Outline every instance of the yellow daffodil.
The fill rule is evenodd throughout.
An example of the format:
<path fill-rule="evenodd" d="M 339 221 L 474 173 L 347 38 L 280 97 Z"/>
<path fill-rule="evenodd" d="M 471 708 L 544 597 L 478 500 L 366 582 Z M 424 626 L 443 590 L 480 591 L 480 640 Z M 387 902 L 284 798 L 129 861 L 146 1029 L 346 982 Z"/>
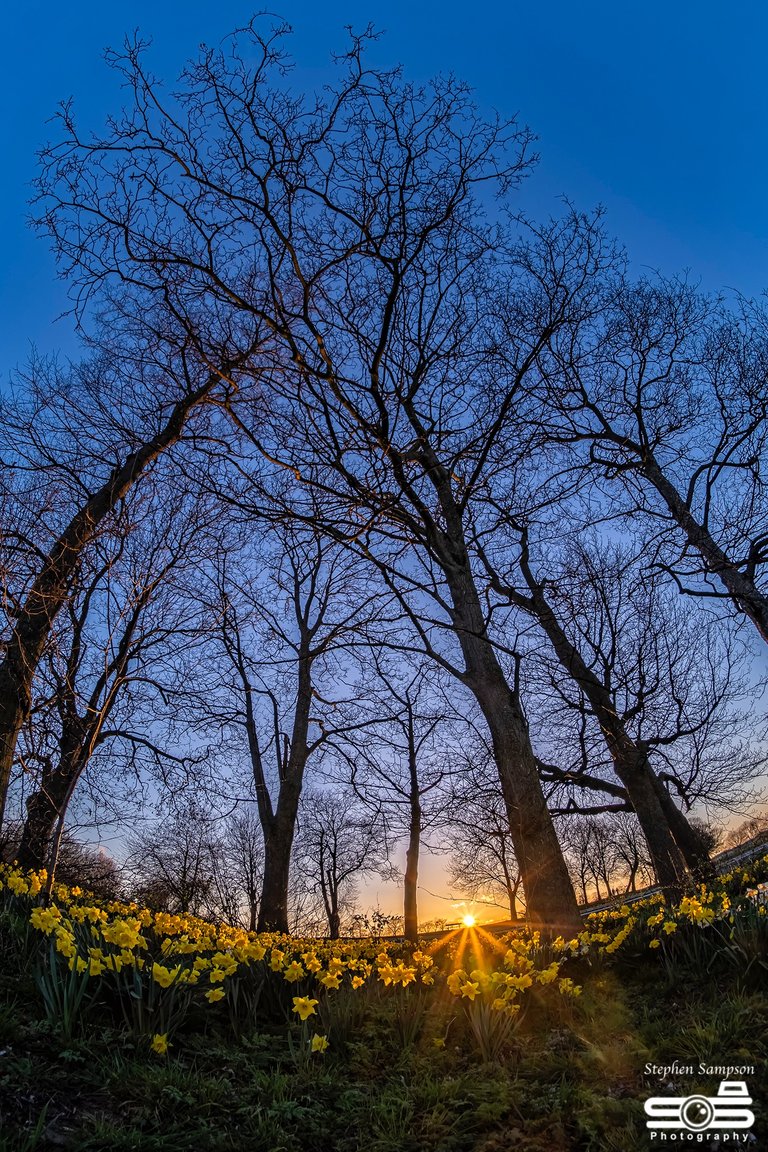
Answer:
<path fill-rule="evenodd" d="M 537 979 L 540 984 L 545 985 L 551 983 L 557 978 L 559 971 L 559 964 L 554 961 L 551 965 L 537 973 Z"/>
<path fill-rule="evenodd" d="M 467 979 L 467 974 L 462 970 L 457 970 L 449 975 L 446 982 L 449 990 L 453 995 L 459 995 L 460 987 L 463 982 Z"/>
<path fill-rule="evenodd" d="M 307 1020 L 309 1016 L 316 1014 L 316 1006 L 319 1000 L 306 997 L 293 997 L 293 1011 L 298 1014 L 302 1022 Z"/>
<path fill-rule="evenodd" d="M 167 1053 L 169 1046 L 167 1034 L 155 1034 L 151 1042 L 151 1049 L 155 1054 L 163 1056 Z"/>
<path fill-rule="evenodd" d="M 507 985 L 519 991 L 522 991 L 532 986 L 533 980 L 529 974 L 526 973 L 519 976 L 508 975 L 506 981 Z"/>
<path fill-rule="evenodd" d="M 53 906 L 46 909 L 40 908 L 35 908 L 30 915 L 30 924 L 36 929 L 43 932 L 48 935 L 55 930 L 61 920 L 61 913 L 57 907 Z"/>
<path fill-rule="evenodd" d="M 176 979 L 180 971 L 180 966 L 170 969 L 155 962 L 152 964 L 152 979 L 163 988 L 169 987 Z"/>
<path fill-rule="evenodd" d="M 306 973 L 301 963 L 294 960 L 285 970 L 283 973 L 283 978 L 290 983 L 296 982 L 304 978 Z"/>

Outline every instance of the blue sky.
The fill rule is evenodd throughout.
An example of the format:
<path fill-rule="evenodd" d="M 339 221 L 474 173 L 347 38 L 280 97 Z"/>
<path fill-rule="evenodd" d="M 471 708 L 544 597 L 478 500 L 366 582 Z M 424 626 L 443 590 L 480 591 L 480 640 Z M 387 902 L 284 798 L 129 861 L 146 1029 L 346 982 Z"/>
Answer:
<path fill-rule="evenodd" d="M 561 0 L 535 5 L 514 0 L 473 5 L 395 0 L 328 0 L 321 4 L 298 0 L 273 0 L 277 12 L 295 26 L 296 85 L 322 83 L 332 48 L 343 45 L 345 24 L 361 28 L 369 21 L 387 33 L 373 51 L 378 63 L 400 62 L 415 80 L 449 69 L 471 83 L 481 106 L 519 115 L 538 135 L 541 164 L 524 192 L 525 207 L 535 216 L 557 211 L 559 197 L 566 194 L 582 209 L 604 203 L 612 230 L 626 244 L 635 263 L 672 272 L 687 268 L 708 289 L 730 288 L 755 296 L 768 286 L 768 200 L 766 196 L 768 93 L 764 80 L 768 7 L 759 0 L 724 5 L 711 0 L 641 3 Z M 241 0 L 98 3 L 83 0 L 57 6 L 49 0 L 21 0 L 5 13 L 1 68 L 4 172 L 0 192 L 4 273 L 0 281 L 0 384 L 12 366 L 24 362 L 31 346 L 77 355 L 69 323 L 53 323 L 66 301 L 45 241 L 35 238 L 25 223 L 36 151 L 52 130 L 46 123 L 60 99 L 73 96 L 83 124 L 97 125 L 122 102 L 117 83 L 100 58 L 106 45 L 116 46 L 135 26 L 154 41 L 152 60 L 155 72 L 171 80 L 200 42 L 215 43 L 255 11 Z"/>

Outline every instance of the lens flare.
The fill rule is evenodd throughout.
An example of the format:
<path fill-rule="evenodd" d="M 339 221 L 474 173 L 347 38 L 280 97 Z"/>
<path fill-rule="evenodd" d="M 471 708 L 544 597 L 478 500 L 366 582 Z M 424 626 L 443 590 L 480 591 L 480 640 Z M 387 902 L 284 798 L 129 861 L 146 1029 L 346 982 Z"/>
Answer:
<path fill-rule="evenodd" d="M 470 928 L 474 927 L 476 924 L 476 920 L 474 916 L 470 914 L 468 914 L 463 917 L 462 922 L 465 927 Z"/>

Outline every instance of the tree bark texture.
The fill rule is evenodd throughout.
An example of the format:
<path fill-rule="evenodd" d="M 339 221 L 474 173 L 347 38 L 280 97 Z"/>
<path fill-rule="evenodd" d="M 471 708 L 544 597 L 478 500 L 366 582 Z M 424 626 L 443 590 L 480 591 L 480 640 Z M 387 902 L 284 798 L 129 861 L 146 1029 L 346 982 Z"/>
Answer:
<path fill-rule="evenodd" d="M 420 849 L 421 825 L 421 810 L 417 795 L 415 805 L 412 797 L 412 802 L 408 844 L 406 852 L 406 866 L 404 880 L 404 929 L 405 939 L 414 942 L 418 939 L 418 917 L 417 898 L 418 872 Z"/>
<path fill-rule="evenodd" d="M 575 896 L 563 855 L 542 789 L 525 717 L 518 697 L 508 684 L 494 648 L 486 634 L 481 604 L 468 563 L 446 568 L 446 574 L 453 602 L 454 623 L 466 664 L 465 682 L 474 694 L 488 725 L 510 828 L 510 833 L 525 892 L 527 913 L 532 923 L 554 933 L 572 933 L 581 927 Z"/>
<path fill-rule="evenodd" d="M 267 931 L 288 932 L 288 898 L 291 856 L 305 769 L 309 756 L 308 740 L 309 720 L 312 699 L 311 662 L 306 643 L 299 659 L 299 682 L 289 752 L 280 781 L 277 803 L 272 813 L 259 757 L 259 771 L 254 770 L 260 814 L 264 831 L 264 872 L 257 929 L 261 932 Z"/>

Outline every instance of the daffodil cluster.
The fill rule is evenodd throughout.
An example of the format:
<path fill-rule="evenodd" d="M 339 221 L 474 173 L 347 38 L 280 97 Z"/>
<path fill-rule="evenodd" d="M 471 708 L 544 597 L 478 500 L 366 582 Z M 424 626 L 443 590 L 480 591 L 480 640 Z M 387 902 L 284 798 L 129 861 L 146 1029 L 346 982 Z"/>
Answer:
<path fill-rule="evenodd" d="M 524 995 L 532 988 L 552 985 L 563 995 L 575 997 L 582 991 L 571 979 L 560 976 L 561 967 L 566 961 L 565 948 L 560 948 L 562 955 L 543 963 L 542 958 L 546 959 L 546 950 L 542 949 L 539 932 L 532 932 L 510 937 L 501 965 L 488 968 L 475 968 L 468 972 L 462 968 L 456 969 L 447 977 L 446 984 L 452 995 L 473 1003 L 480 998 L 494 1010 L 513 1017 L 520 1012 Z"/>
<path fill-rule="evenodd" d="M 33 903 L 45 885 L 46 877 L 0 866 L 0 891 L 33 902 L 29 916 L 31 926 L 51 941 L 52 949 L 71 972 L 112 981 L 114 989 L 135 1007 L 150 1007 L 142 1026 L 146 1034 L 167 1035 L 157 1029 L 158 1009 L 175 997 L 174 1004 L 198 1002 L 203 1008 L 223 1001 L 236 1002 L 244 982 L 294 990 L 293 1005 L 300 1015 L 318 1003 L 317 996 L 326 997 L 344 989 L 355 992 L 374 982 L 387 989 L 435 982 L 434 959 L 425 952 L 369 940 L 349 941 L 303 940 L 278 934 L 256 934 L 233 926 L 213 924 L 194 916 L 151 911 L 129 902 L 98 902 L 79 890 L 56 884 L 47 907 Z M 278 997 L 287 1013 L 286 997 Z"/>
<path fill-rule="evenodd" d="M 410 995 L 414 988 L 434 986 L 434 994 L 453 996 L 469 1005 L 481 1004 L 512 1017 L 518 1013 L 526 995 L 547 986 L 564 997 L 577 997 L 581 988 L 562 969 L 575 959 L 609 958 L 627 949 L 657 949 L 682 931 L 724 932 L 744 907 L 761 917 L 768 914 L 768 856 L 708 887 L 700 886 L 671 906 L 659 894 L 586 916 L 583 930 L 569 939 L 542 940 L 536 931 L 518 931 L 499 939 L 480 929 L 460 929 L 422 951 L 397 941 L 299 939 L 278 934 L 249 932 L 235 926 L 214 924 L 193 916 L 152 911 L 129 902 L 100 902 L 78 888 L 54 885 L 47 904 L 40 903 L 48 882 L 45 872 L 31 873 L 0 865 L 0 898 L 28 909 L 30 925 L 49 941 L 49 957 L 79 978 L 110 982 L 115 992 L 139 1019 L 138 1027 L 159 1056 L 166 1053 L 169 1033 L 193 1003 L 206 1011 L 218 1004 L 239 1011 L 251 988 L 254 1005 L 267 987 L 274 1010 L 305 1023 L 321 1003 L 343 990 L 354 993 L 375 985 L 383 994 Z M 314 1051 L 325 1052 L 319 1036 Z"/>

